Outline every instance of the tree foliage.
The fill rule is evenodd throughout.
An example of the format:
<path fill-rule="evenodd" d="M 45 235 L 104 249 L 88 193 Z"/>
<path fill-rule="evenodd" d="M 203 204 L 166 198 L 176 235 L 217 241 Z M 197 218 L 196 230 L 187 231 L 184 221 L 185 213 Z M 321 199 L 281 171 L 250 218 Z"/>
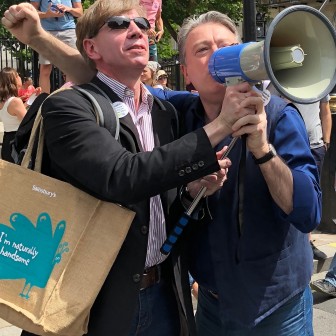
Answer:
<path fill-rule="evenodd" d="M 163 0 L 163 10 L 162 15 L 164 22 L 165 27 L 169 32 L 173 39 L 176 41 L 177 35 L 177 31 L 176 27 L 180 26 L 185 18 L 193 15 L 197 15 L 203 13 L 207 11 L 214 10 L 219 11 L 226 14 L 232 18 L 235 22 L 239 22 L 242 18 L 242 9 L 243 5 L 241 0 L 229 0 L 225 1 L 221 0 L 206 0 L 202 1 L 194 0 Z"/>
<path fill-rule="evenodd" d="M 216 10 L 226 14 L 237 23 L 242 21 L 243 17 L 243 1 L 239 0 L 205 0 L 201 1 L 197 0 L 163 0 L 163 8 L 162 17 L 164 22 L 165 32 L 162 39 L 158 45 L 158 51 L 161 58 L 166 59 L 170 58 L 176 54 L 176 50 L 172 46 L 172 41 L 177 39 L 178 28 L 182 23 L 184 19 L 192 15 L 197 15 L 212 10 Z M 20 0 L 1 0 L 0 7 L 0 15 L 2 16 L 3 13 L 10 5 L 21 2 Z M 88 8 L 96 0 L 82 0 L 84 9 Z M 0 29 L 0 38 L 7 37 L 10 35 L 2 26 Z"/>

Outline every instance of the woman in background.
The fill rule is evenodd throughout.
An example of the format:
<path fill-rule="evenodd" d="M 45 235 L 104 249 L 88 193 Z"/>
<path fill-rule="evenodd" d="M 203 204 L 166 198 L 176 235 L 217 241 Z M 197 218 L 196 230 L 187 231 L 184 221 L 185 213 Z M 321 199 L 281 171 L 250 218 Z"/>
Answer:
<path fill-rule="evenodd" d="M 157 72 L 160 68 L 161 67 L 159 63 L 155 61 L 149 61 L 143 71 L 140 78 L 141 82 L 149 86 L 154 86 L 155 84 L 156 78 L 156 74 Z"/>
<path fill-rule="evenodd" d="M 10 143 L 14 138 L 21 121 L 26 113 L 26 109 L 22 100 L 18 96 L 18 89 L 22 86 L 22 82 L 20 77 L 18 73 L 12 68 L 7 67 L 2 69 L 0 73 L 0 119 L 2 120 L 4 127 L 4 133 L 3 142 L 1 150 L 1 159 L 11 162 L 15 162 L 14 161 L 11 156 L 11 147 Z"/>
<path fill-rule="evenodd" d="M 156 85 L 155 83 L 154 88 L 162 88 L 160 89 L 171 91 L 171 90 L 167 85 L 168 78 L 168 74 L 163 70 L 159 70 L 156 75 Z"/>

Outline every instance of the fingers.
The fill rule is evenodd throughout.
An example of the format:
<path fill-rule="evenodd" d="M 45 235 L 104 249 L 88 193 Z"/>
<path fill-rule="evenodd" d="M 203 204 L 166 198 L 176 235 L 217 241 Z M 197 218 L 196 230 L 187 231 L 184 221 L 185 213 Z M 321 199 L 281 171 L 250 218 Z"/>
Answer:
<path fill-rule="evenodd" d="M 220 159 L 223 155 L 224 154 L 228 147 L 229 146 L 224 146 L 220 151 L 216 152 L 216 156 L 219 161 Z"/>
<path fill-rule="evenodd" d="M 8 28 L 12 28 L 17 22 L 21 20 L 20 18 L 17 18 L 18 14 L 17 7 L 19 6 L 15 5 L 14 5 L 9 8 L 9 9 L 5 11 L 4 15 L 1 20 L 1 22 L 8 30 Z"/>
<path fill-rule="evenodd" d="M 225 159 L 220 162 L 221 169 L 215 173 L 206 176 L 198 180 L 192 182 L 188 184 L 188 190 L 191 196 L 191 197 L 195 198 L 198 193 L 202 188 L 206 188 L 204 195 L 204 197 L 211 195 L 222 187 L 224 183 L 227 179 L 228 169 L 231 165 L 231 161 L 229 159 Z"/>
<path fill-rule="evenodd" d="M 2 19 L 1 20 L 2 24 L 8 29 L 13 28 L 16 24 L 20 23 L 23 19 L 30 17 L 30 13 L 31 13 L 36 10 L 35 9 L 31 4 L 27 3 L 22 3 L 22 4 L 10 6 L 8 10 L 6 10 Z"/>

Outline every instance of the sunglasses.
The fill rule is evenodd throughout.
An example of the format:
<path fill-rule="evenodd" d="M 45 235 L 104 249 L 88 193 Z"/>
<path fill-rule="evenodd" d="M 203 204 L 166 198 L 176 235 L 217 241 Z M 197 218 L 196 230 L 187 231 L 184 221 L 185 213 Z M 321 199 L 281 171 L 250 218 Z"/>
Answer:
<path fill-rule="evenodd" d="M 159 76 L 158 79 L 159 80 L 166 79 L 169 77 L 166 75 L 161 75 L 163 76 Z"/>
<path fill-rule="evenodd" d="M 146 18 L 142 17 L 137 17 L 133 19 L 127 17 L 121 16 L 112 16 L 98 29 L 100 30 L 106 23 L 109 28 L 113 30 L 117 30 L 128 29 L 132 20 L 134 22 L 140 30 L 148 31 L 150 28 L 150 24 L 148 20 Z"/>

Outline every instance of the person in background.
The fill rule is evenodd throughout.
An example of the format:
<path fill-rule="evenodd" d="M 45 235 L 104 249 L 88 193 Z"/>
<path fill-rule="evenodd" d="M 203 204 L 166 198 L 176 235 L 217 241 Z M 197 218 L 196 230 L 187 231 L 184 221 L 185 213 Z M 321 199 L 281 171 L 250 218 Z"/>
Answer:
<path fill-rule="evenodd" d="M 34 87 L 32 78 L 30 77 L 24 77 L 24 79 L 21 88 L 19 88 L 19 93 L 18 91 L 19 96 L 22 100 L 25 103 L 29 98 L 35 91 L 35 87 Z"/>
<path fill-rule="evenodd" d="M 29 108 L 32 103 L 35 99 L 42 91 L 41 87 L 34 88 L 33 81 L 31 77 L 25 77 L 21 88 L 19 88 L 19 96 L 22 100 L 27 109 Z"/>
<path fill-rule="evenodd" d="M 156 73 L 156 78 L 155 85 L 152 87 L 157 88 L 159 88 L 165 90 L 171 90 L 167 85 L 168 78 L 168 74 L 163 70 L 158 70 L 157 75 Z"/>
<path fill-rule="evenodd" d="M 23 101 L 19 97 L 18 92 L 22 84 L 21 78 L 15 69 L 6 67 L 0 71 L 0 119 L 2 120 L 4 127 L 4 134 L 1 152 L 1 159 L 14 163 L 14 161 L 11 155 L 11 142 L 14 138 L 21 121 L 26 113 L 26 109 Z"/>
<path fill-rule="evenodd" d="M 329 296 L 336 297 L 336 252 L 333 258 L 329 269 L 324 279 L 321 279 L 311 282 L 311 288 L 317 291 L 328 295 Z"/>
<path fill-rule="evenodd" d="M 143 70 L 140 78 L 141 82 L 145 84 L 145 85 L 152 86 L 152 88 L 155 84 L 156 76 L 157 72 L 160 68 L 160 64 L 158 62 L 154 61 L 148 61 L 147 65 L 146 66 Z"/>
<path fill-rule="evenodd" d="M 310 104 L 302 104 L 294 103 L 300 112 L 304 120 L 308 134 L 311 151 L 317 165 L 320 179 L 322 175 L 323 165 L 325 155 L 330 146 L 330 142 L 332 125 L 332 117 L 329 103 L 330 99 L 329 94 L 318 102 Z M 313 253 L 314 259 L 319 260 L 324 260 L 328 257 L 326 254 L 315 246 L 311 232 L 309 238 Z"/>
<path fill-rule="evenodd" d="M 150 23 L 151 27 L 150 31 L 148 32 L 149 44 L 149 61 L 158 61 L 157 44 L 161 39 L 164 32 L 164 28 L 163 21 L 161 16 L 162 8 L 162 0 L 140 0 L 140 4 L 145 8 L 147 14 L 147 18 Z"/>
<path fill-rule="evenodd" d="M 81 0 L 31 0 L 30 2 L 38 11 L 42 26 L 48 32 L 67 44 L 76 49 L 75 19 L 79 17 L 83 14 L 83 10 Z M 50 76 L 52 69 L 52 65 L 49 60 L 40 55 L 39 60 L 40 67 L 39 84 L 43 92 L 50 93 Z"/>

